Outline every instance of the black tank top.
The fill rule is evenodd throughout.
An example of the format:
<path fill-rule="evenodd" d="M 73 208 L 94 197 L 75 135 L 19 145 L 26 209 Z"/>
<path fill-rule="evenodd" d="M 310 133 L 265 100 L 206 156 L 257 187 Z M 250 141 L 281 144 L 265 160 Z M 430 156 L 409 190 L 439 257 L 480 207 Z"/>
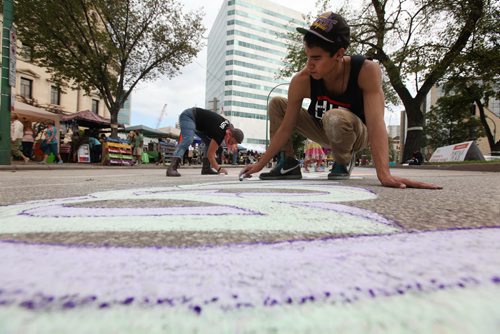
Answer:
<path fill-rule="evenodd" d="M 226 119 L 220 115 L 212 111 L 200 108 L 193 108 L 193 113 L 195 120 L 196 130 L 202 133 L 207 136 L 207 137 L 216 141 L 219 146 L 224 139 L 226 130 L 232 124 Z"/>
<path fill-rule="evenodd" d="M 323 79 L 317 80 L 310 77 L 311 93 L 311 103 L 308 109 L 309 114 L 318 121 L 321 121 L 323 114 L 327 111 L 335 108 L 340 109 L 346 109 L 352 112 L 361 119 L 364 124 L 365 121 L 363 95 L 361 90 L 358 85 L 358 76 L 365 59 L 366 58 L 360 55 L 351 56 L 351 65 L 348 84 L 345 92 L 340 95 L 333 95 L 328 92 L 324 84 Z"/>

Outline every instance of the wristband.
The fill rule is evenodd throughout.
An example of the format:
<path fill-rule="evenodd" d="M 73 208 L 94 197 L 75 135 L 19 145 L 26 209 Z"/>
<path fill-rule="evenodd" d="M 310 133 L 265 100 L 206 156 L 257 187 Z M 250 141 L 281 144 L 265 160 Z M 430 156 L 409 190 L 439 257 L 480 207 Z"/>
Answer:
<path fill-rule="evenodd" d="M 223 168 L 220 166 L 217 171 L 217 172 L 221 172 L 219 171 Z"/>

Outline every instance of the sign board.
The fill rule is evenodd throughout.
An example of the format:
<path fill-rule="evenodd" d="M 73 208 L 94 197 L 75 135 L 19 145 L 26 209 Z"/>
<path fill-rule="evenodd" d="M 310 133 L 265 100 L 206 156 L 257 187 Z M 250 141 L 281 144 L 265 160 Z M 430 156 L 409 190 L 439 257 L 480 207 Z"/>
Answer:
<path fill-rule="evenodd" d="M 89 144 L 81 144 L 78 150 L 78 162 L 81 163 L 90 163 L 90 149 Z"/>
<path fill-rule="evenodd" d="M 456 144 L 442 147 L 440 147 L 434 152 L 429 161 L 430 162 L 457 162 L 467 160 L 485 160 L 477 145 L 472 141 L 465 142 Z"/>

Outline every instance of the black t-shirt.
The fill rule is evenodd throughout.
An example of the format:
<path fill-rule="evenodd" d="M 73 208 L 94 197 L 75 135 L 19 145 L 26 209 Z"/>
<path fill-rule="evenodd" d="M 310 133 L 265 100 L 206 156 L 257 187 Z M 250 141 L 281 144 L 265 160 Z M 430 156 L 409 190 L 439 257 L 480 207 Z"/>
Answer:
<path fill-rule="evenodd" d="M 323 79 L 317 80 L 310 78 L 311 88 L 311 103 L 308 109 L 309 114 L 315 119 L 319 121 L 322 119 L 324 112 L 333 109 L 348 109 L 356 115 L 365 123 L 364 106 L 363 95 L 358 83 L 358 76 L 365 59 L 363 56 L 358 55 L 356 56 L 351 56 L 351 65 L 348 84 L 345 92 L 340 95 L 335 95 L 328 93 L 323 81 Z"/>
<path fill-rule="evenodd" d="M 218 145 L 221 145 L 225 135 L 226 129 L 230 126 L 230 122 L 226 119 L 218 114 L 209 110 L 204 109 L 200 108 L 194 108 L 193 114 L 194 114 L 196 126 L 196 130 L 202 133 L 208 137 L 216 141 Z"/>

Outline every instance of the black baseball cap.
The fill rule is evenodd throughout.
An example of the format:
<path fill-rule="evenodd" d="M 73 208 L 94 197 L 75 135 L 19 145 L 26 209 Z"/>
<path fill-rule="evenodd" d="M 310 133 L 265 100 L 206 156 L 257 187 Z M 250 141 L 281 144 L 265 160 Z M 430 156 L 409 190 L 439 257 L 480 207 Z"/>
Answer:
<path fill-rule="evenodd" d="M 304 34 L 311 33 L 330 43 L 338 44 L 341 47 L 347 47 L 350 42 L 350 30 L 349 26 L 343 17 L 339 14 L 334 13 L 330 11 L 322 14 L 313 22 L 309 29 L 298 27 L 296 29 L 299 33 Z"/>
<path fill-rule="evenodd" d="M 232 127 L 231 128 L 232 137 L 239 143 L 243 143 L 242 142 L 244 138 L 244 135 L 241 129 Z"/>

